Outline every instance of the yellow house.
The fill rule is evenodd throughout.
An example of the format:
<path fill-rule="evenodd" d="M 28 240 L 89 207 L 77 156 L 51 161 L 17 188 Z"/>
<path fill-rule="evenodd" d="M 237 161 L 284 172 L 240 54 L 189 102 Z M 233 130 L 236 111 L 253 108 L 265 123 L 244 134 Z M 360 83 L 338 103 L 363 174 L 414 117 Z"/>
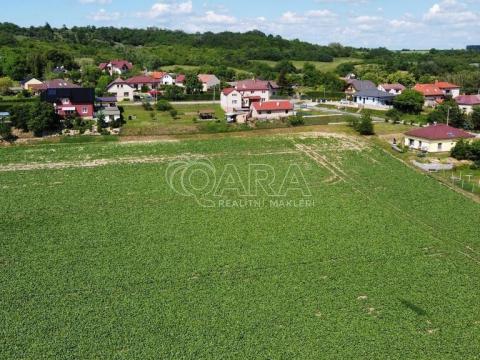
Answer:
<path fill-rule="evenodd" d="M 426 127 L 415 129 L 405 133 L 405 145 L 412 149 L 425 151 L 430 153 L 443 152 L 450 152 L 460 139 L 470 139 L 475 137 L 475 136 L 465 131 L 443 124 L 435 124 Z"/>
<path fill-rule="evenodd" d="M 25 90 L 32 90 L 32 86 L 36 86 L 44 84 L 40 80 L 33 78 L 24 83 L 23 86 Z"/>

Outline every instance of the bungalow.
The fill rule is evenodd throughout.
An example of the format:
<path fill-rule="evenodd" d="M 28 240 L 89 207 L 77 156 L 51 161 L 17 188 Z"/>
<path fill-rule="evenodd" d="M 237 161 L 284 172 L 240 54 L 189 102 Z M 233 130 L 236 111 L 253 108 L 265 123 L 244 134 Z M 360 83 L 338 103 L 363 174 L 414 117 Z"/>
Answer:
<path fill-rule="evenodd" d="M 433 107 L 437 105 L 445 99 L 445 95 L 443 91 L 439 87 L 434 84 L 416 84 L 413 89 L 414 90 L 420 93 L 424 96 L 425 100 L 425 106 Z"/>
<path fill-rule="evenodd" d="M 461 95 L 459 96 L 454 98 L 454 99 L 458 104 L 460 108 L 468 114 L 472 113 L 473 109 L 473 107 L 480 106 L 480 95 Z"/>
<path fill-rule="evenodd" d="M 125 60 L 113 60 L 107 63 L 102 63 L 99 65 L 99 69 L 104 72 L 108 72 L 111 76 L 115 75 L 121 75 L 127 72 L 133 68 L 133 64 Z"/>
<path fill-rule="evenodd" d="M 106 89 L 108 93 L 115 95 L 117 101 L 122 101 L 126 100 L 133 101 L 134 99 L 134 95 L 135 89 L 131 86 L 124 80 L 120 78 L 118 78 L 109 84 Z"/>
<path fill-rule="evenodd" d="M 372 81 L 366 80 L 349 79 L 345 82 L 347 82 L 347 86 L 345 92 L 345 93 L 349 99 L 353 99 L 353 97 L 357 92 L 376 88 L 375 84 Z"/>
<path fill-rule="evenodd" d="M 443 124 L 436 124 L 426 127 L 418 128 L 405 133 L 405 145 L 413 149 L 420 150 L 432 153 L 441 152 L 450 152 L 452 149 L 460 139 L 470 139 L 476 137 L 473 135 L 460 129 L 459 129 Z"/>
<path fill-rule="evenodd" d="M 27 81 L 23 82 L 23 84 L 22 84 L 24 89 L 29 91 L 32 90 L 32 86 L 38 86 L 43 84 L 43 82 L 35 78 L 32 78 Z"/>
<path fill-rule="evenodd" d="M 392 105 L 393 100 L 396 95 L 383 91 L 373 88 L 357 91 L 353 96 L 353 101 L 360 105 L 381 106 L 380 107 L 388 106 Z"/>
<path fill-rule="evenodd" d="M 94 113 L 95 91 L 93 88 L 82 88 L 78 86 L 72 87 L 60 86 L 62 87 L 51 87 L 41 92 L 41 100 L 47 102 L 52 103 L 57 114 L 62 117 L 75 116 L 79 116 L 83 118 L 88 118 L 92 119 Z"/>
<path fill-rule="evenodd" d="M 289 101 L 281 100 L 283 101 L 275 101 L 257 102 L 252 104 L 251 109 L 251 116 L 253 119 L 264 120 L 268 120 L 279 119 L 295 115 L 294 108 L 293 104 Z"/>
<path fill-rule="evenodd" d="M 220 81 L 215 75 L 207 74 L 199 74 L 198 77 L 199 81 L 201 82 L 203 87 L 201 91 L 206 92 L 211 89 L 215 87 L 220 85 Z"/>
<path fill-rule="evenodd" d="M 152 72 L 151 75 L 152 78 L 156 80 L 158 80 L 160 85 L 172 85 L 174 84 L 174 80 L 172 76 L 169 73 L 165 72 Z"/>
<path fill-rule="evenodd" d="M 394 95 L 399 95 L 407 88 L 401 84 L 397 83 L 398 84 L 382 84 L 377 87 L 378 90 L 393 94 Z"/>
<path fill-rule="evenodd" d="M 121 117 L 121 113 L 118 107 L 114 106 L 107 106 L 109 107 L 102 108 L 97 112 L 97 116 L 99 114 L 103 114 L 105 118 L 105 122 L 108 123 L 119 120 Z"/>

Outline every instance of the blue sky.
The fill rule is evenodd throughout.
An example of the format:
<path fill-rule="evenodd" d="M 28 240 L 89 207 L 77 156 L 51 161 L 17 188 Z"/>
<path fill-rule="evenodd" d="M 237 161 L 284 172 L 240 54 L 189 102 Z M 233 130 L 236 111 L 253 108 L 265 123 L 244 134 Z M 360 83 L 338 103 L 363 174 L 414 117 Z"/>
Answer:
<path fill-rule="evenodd" d="M 255 29 L 292 39 L 296 38 L 320 44 L 339 42 L 346 45 L 374 47 L 385 46 L 394 49 L 462 48 L 469 44 L 480 44 L 480 0 L 298 0 L 294 1 L 272 0 L 243 0 L 237 1 L 215 0 L 53 0 L 46 1 L 24 0 L 20 2 L 6 1 L 1 5 L 0 20 L 26 26 L 33 25 L 43 25 L 46 21 L 55 26 L 78 25 L 143 27 L 153 26 L 172 29 L 181 29 L 188 32 L 219 31 L 245 31 Z"/>

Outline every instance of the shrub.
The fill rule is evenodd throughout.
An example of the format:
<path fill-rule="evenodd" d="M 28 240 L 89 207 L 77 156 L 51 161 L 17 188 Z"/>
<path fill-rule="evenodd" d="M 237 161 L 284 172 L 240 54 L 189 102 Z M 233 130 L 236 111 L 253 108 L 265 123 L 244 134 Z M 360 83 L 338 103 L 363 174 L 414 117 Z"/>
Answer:
<path fill-rule="evenodd" d="M 145 102 L 141 105 L 143 105 L 144 110 L 149 111 L 153 111 L 153 107 L 150 102 L 146 101 L 148 102 Z"/>
<path fill-rule="evenodd" d="M 301 126 L 305 124 L 304 118 L 303 118 L 302 114 L 298 114 L 295 116 L 293 116 L 288 119 L 288 122 L 290 126 Z"/>
<path fill-rule="evenodd" d="M 169 111 L 173 109 L 173 106 L 166 100 L 160 100 L 157 102 L 156 109 L 159 111 Z"/>
<path fill-rule="evenodd" d="M 386 113 L 386 118 L 390 120 L 395 124 L 396 124 L 400 123 L 402 114 L 400 111 L 394 108 L 389 110 Z"/>
<path fill-rule="evenodd" d="M 175 109 L 171 109 L 170 112 L 171 117 L 174 119 L 176 119 L 178 114 L 178 111 Z"/>
<path fill-rule="evenodd" d="M 356 128 L 357 131 L 362 135 L 374 135 L 374 128 L 372 120 L 371 115 L 370 113 L 366 111 L 362 115 L 361 119 Z"/>

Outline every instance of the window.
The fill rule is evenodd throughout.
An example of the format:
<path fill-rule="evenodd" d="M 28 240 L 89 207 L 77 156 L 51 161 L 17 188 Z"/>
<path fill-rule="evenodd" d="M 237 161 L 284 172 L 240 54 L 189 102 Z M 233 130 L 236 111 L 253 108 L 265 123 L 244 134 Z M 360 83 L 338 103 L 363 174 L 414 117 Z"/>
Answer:
<path fill-rule="evenodd" d="M 125 92 L 124 95 L 124 97 L 129 97 L 129 93 L 127 92 Z"/>
<path fill-rule="evenodd" d="M 442 151 L 443 148 L 443 144 L 442 143 L 438 143 L 437 149 L 439 150 L 437 151 Z"/>
<path fill-rule="evenodd" d="M 267 111 L 267 114 L 272 114 L 272 111 Z"/>
<path fill-rule="evenodd" d="M 62 104 L 69 104 L 70 103 L 69 99 L 65 98 L 63 99 L 62 100 Z"/>
<path fill-rule="evenodd" d="M 412 147 L 413 147 L 415 142 L 414 139 L 409 139 L 409 146 Z"/>
<path fill-rule="evenodd" d="M 232 104 L 237 104 L 237 100 L 232 100 Z"/>
<path fill-rule="evenodd" d="M 289 110 L 286 110 L 285 113 L 288 114 L 289 112 Z"/>
<path fill-rule="evenodd" d="M 84 106 L 83 108 L 82 106 L 82 114 L 87 114 L 88 112 L 88 108 Z"/>

